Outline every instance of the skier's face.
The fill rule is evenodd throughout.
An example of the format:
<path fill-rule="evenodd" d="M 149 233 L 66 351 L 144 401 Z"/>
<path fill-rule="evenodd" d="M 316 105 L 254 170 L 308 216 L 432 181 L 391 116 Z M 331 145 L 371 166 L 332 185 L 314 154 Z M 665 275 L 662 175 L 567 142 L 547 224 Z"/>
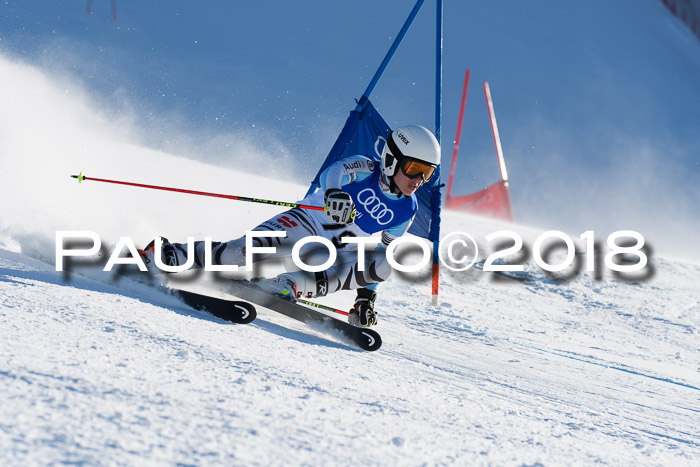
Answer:
<path fill-rule="evenodd" d="M 402 193 L 406 196 L 410 196 L 415 193 L 418 188 L 422 185 L 423 181 L 423 177 L 419 174 L 414 178 L 410 178 L 404 174 L 402 170 L 398 170 L 394 177 L 394 181 L 396 185 Z"/>

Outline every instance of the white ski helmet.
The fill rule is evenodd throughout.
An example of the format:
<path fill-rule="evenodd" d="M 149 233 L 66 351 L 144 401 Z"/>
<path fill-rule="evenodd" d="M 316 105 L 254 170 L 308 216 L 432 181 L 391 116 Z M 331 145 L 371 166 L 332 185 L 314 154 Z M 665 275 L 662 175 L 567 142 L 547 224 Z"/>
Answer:
<path fill-rule="evenodd" d="M 421 125 L 408 125 L 396 129 L 389 134 L 381 156 L 381 166 L 383 174 L 391 179 L 401 169 L 410 179 L 422 174 L 425 181 L 429 180 L 435 169 L 440 164 L 441 152 L 440 145 L 431 131 Z"/>

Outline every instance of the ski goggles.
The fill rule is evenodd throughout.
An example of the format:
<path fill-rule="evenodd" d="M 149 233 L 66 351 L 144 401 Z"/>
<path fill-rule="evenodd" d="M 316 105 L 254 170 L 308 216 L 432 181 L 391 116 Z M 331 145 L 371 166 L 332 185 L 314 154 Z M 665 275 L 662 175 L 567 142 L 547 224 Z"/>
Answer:
<path fill-rule="evenodd" d="M 428 181 L 434 173 L 436 166 L 403 154 L 394 142 L 391 137 L 389 137 L 384 148 L 386 155 L 391 157 L 391 159 L 398 161 L 401 170 L 407 177 L 413 179 L 422 176 L 424 182 Z"/>
<path fill-rule="evenodd" d="M 426 183 L 431 178 L 436 168 L 436 166 L 428 164 L 424 162 L 407 158 L 401 162 L 400 169 L 408 178 L 413 179 L 421 176 Z"/>

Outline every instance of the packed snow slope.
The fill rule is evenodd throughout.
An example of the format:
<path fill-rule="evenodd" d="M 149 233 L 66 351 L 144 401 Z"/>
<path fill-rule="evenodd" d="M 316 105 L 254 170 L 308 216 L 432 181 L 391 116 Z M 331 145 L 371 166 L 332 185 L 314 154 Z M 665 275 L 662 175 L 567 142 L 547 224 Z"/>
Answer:
<path fill-rule="evenodd" d="M 477 270 L 442 275 L 440 307 L 429 307 L 429 282 L 395 277 L 381 286 L 378 302 L 383 348 L 369 354 L 266 309 L 260 309 L 258 319 L 250 325 L 233 325 L 188 308 L 174 299 L 129 278 L 117 278 L 85 265 L 66 277 L 49 264 L 6 248 L 0 251 L 0 454 L 4 465 L 79 464 L 373 465 L 498 464 L 623 464 L 698 465 L 700 438 L 697 428 L 700 390 L 700 347 L 698 343 L 700 266 L 652 258 L 653 277 L 635 282 L 621 281 L 606 273 L 598 281 L 586 272 L 568 281 L 553 281 L 529 263 L 523 275 L 506 278 Z M 107 186 L 71 184 L 66 176 L 64 193 L 81 193 L 84 200 L 109 202 L 114 197 L 138 207 L 125 209 L 118 215 L 123 226 L 138 222 L 145 214 L 154 225 L 167 226 L 168 213 L 160 212 L 150 193 L 110 192 Z M 240 206 L 216 206 L 204 200 L 192 230 L 220 229 L 236 236 L 257 217 Z M 504 225 L 460 214 L 446 213 L 445 229 L 469 231 L 478 238 L 503 227 L 519 232 L 529 244 L 539 232 L 521 226 Z M 211 169 L 210 176 L 221 183 L 238 178 L 236 173 Z M 325 298 L 326 302 L 347 308 L 352 297 L 342 294 Z M 269 179 L 264 188 L 279 196 L 285 192 Z M 198 280 L 185 285 L 207 290 Z M 239 189 L 254 190 L 248 179 Z M 171 159 L 174 168 L 184 161 Z"/>
<path fill-rule="evenodd" d="M 89 182 L 81 184 L 68 176 L 82 170 L 86 175 L 216 192 L 290 200 L 301 198 L 307 187 L 270 177 L 262 160 L 254 176 L 130 144 L 130 125 L 104 117 L 85 97 L 64 92 L 43 75 L 22 64 L 2 60 L 2 94 L 0 165 L 4 178 L 0 193 L 0 461 L 5 465 L 86 464 L 369 465 L 500 464 L 640 464 L 697 465 L 699 456 L 700 345 L 697 338 L 700 306 L 700 266 L 653 254 L 643 276 L 623 281 L 598 264 L 598 272 L 574 274 L 559 281 L 544 274 L 527 255 L 513 257 L 527 266 L 521 275 L 495 275 L 476 268 L 460 273 L 443 270 L 440 307 L 430 307 L 427 275 L 394 276 L 378 291 L 379 331 L 385 341 L 379 352 L 367 353 L 264 308 L 252 325 L 233 325 L 194 310 L 135 279 L 102 272 L 100 267 L 81 264 L 71 275 L 55 272 L 55 233 L 61 230 L 88 230 L 100 235 L 106 256 L 120 237 L 131 237 L 140 246 L 158 234 L 180 242 L 189 236 L 231 240 L 280 210 L 271 207 Z M 542 230 L 445 211 L 442 233 L 464 231 L 474 236 L 482 247 L 478 266 L 493 247 L 483 238 L 501 229 L 517 231 L 530 249 Z M 323 301 L 346 309 L 353 300 L 351 292 L 329 296 Z M 216 288 L 204 280 L 191 279 L 178 284 L 202 291 Z M 595 232 L 600 241 L 611 232 Z"/>

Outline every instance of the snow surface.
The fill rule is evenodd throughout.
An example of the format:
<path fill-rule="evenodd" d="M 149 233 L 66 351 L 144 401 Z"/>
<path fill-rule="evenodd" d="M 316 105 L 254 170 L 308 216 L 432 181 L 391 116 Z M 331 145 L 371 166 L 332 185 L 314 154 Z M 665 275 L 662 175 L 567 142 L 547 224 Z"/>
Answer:
<path fill-rule="evenodd" d="M 428 307 L 429 291 L 427 283 L 412 284 L 395 276 L 382 286 L 378 301 L 383 348 L 369 354 L 263 308 L 252 325 L 232 325 L 191 309 L 164 294 L 126 278 L 115 284 L 112 277 L 91 267 L 66 277 L 47 264 L 16 252 L 0 249 L 0 451 L 5 465 L 69 463 L 90 464 L 369 465 L 478 464 L 638 464 L 697 465 L 700 448 L 698 421 L 700 385 L 700 348 L 698 344 L 700 266 L 653 258 L 654 278 L 632 284 L 607 276 L 597 281 L 586 273 L 568 282 L 552 281 L 530 265 L 521 280 L 493 277 L 479 270 L 443 275 L 440 307 Z M 447 229 L 469 229 L 477 235 L 504 227 L 493 222 L 449 212 L 446 217 Z M 66 191 L 89 190 L 96 198 L 104 198 L 103 187 L 68 185 Z M 509 224 L 529 242 L 538 232 Z M 350 297 L 334 297 L 332 303 L 347 305 Z M 222 171 L 216 175 L 228 180 L 236 175 Z"/>

